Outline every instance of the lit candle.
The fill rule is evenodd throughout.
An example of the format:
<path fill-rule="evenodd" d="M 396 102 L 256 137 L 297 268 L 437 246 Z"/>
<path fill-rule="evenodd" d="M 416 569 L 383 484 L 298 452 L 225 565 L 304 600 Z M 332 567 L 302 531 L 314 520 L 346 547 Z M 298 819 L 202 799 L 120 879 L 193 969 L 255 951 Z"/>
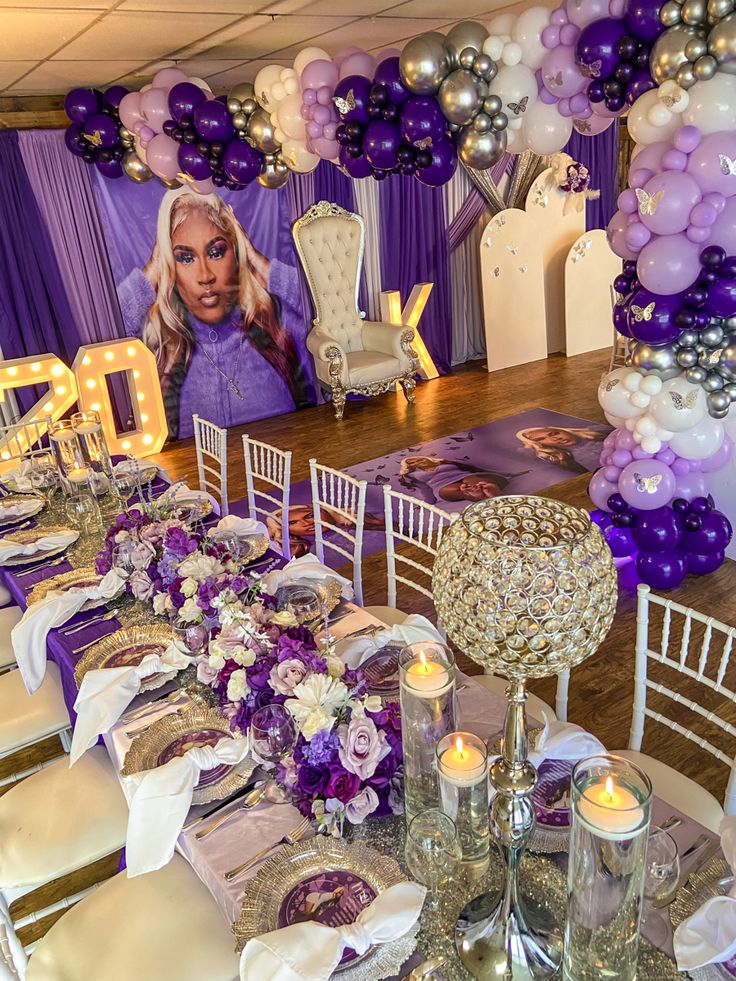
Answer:
<path fill-rule="evenodd" d="M 453 745 L 443 751 L 440 756 L 440 767 L 443 778 L 460 787 L 468 787 L 485 778 L 487 757 L 480 749 L 463 739 L 462 734 L 456 734 Z"/>
<path fill-rule="evenodd" d="M 68 473 L 67 478 L 70 483 L 79 484 L 85 483 L 89 480 L 90 472 L 87 468 L 77 468 L 72 470 Z"/>
<path fill-rule="evenodd" d="M 639 799 L 631 790 L 614 782 L 613 777 L 609 775 L 603 780 L 591 782 L 584 790 L 577 807 L 579 818 L 599 836 L 611 840 L 623 840 L 639 832 L 644 823 L 644 812 Z"/>
<path fill-rule="evenodd" d="M 408 666 L 406 673 L 406 682 L 418 696 L 428 698 L 435 697 L 443 693 L 451 683 L 449 672 L 446 666 L 439 662 L 428 659 L 424 651 L 420 650 L 416 661 Z"/>

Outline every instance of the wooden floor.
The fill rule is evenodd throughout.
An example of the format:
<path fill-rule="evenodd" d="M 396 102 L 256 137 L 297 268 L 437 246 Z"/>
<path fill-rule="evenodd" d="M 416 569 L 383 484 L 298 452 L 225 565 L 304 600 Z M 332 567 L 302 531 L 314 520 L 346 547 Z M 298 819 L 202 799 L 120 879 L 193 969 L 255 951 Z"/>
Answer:
<path fill-rule="evenodd" d="M 596 395 L 600 374 L 608 369 L 609 351 L 602 351 L 567 359 L 561 356 L 489 374 L 481 362 L 461 367 L 450 376 L 418 385 L 415 406 L 409 406 L 400 392 L 361 402 L 349 402 L 342 422 L 337 422 L 329 404 L 232 429 L 229 438 L 229 499 L 238 500 L 245 492 L 240 435 L 244 432 L 293 452 L 293 481 L 308 477 L 308 459 L 313 456 L 326 465 L 342 468 L 410 446 L 537 407 L 541 407 L 604 422 Z M 573 672 L 568 717 L 592 731 L 612 750 L 627 745 L 632 702 L 636 603 L 633 594 L 623 594 L 611 632 L 599 652 Z M 728 770 L 708 753 L 651 721 L 643 748 L 703 784 L 719 797 L 725 789 Z M 723 621 L 736 624 L 736 563 L 728 562 L 718 572 L 701 580 L 693 576 L 668 596 Z M 173 477 L 187 477 L 196 487 L 196 463 L 192 439 L 178 443 L 157 457 Z M 366 604 L 386 604 L 386 578 L 384 555 L 369 556 L 364 563 L 364 596 Z M 736 743 L 704 722 L 701 730 L 691 713 L 675 705 L 674 718 L 719 745 L 729 755 L 736 753 Z M 588 478 L 585 474 L 548 489 L 545 494 L 584 507 L 589 505 L 586 493 Z M 554 705 L 554 678 L 531 683 L 531 689 Z M 716 698 L 708 706 L 723 711 L 736 726 L 736 707 Z M 398 595 L 401 609 L 428 612 L 414 597 Z M 460 655 L 460 665 L 471 674 L 481 670 Z"/>

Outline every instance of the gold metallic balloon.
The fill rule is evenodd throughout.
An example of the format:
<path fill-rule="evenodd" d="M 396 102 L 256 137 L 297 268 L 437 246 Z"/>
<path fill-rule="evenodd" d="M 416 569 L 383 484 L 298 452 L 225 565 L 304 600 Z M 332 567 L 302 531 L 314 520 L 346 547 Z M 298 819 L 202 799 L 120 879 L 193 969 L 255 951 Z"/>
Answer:
<path fill-rule="evenodd" d="M 693 63 L 708 53 L 708 44 L 704 36 L 690 39 L 686 45 L 684 50 L 686 58 Z"/>
<path fill-rule="evenodd" d="M 123 126 L 121 126 L 119 130 L 119 135 L 122 145 L 127 148 L 133 148 L 135 144 L 135 135 Z"/>
<path fill-rule="evenodd" d="M 229 97 L 227 103 L 227 107 L 230 114 L 234 115 L 242 111 L 242 104 L 240 100 Z"/>
<path fill-rule="evenodd" d="M 255 98 L 251 98 L 243 101 L 242 106 L 242 110 L 246 115 L 250 115 L 254 113 L 259 107 L 259 105 Z"/>
<path fill-rule="evenodd" d="M 734 4 L 733 0 L 708 0 L 707 12 L 709 20 L 714 25 L 729 14 L 733 12 L 734 8 Z"/>
<path fill-rule="evenodd" d="M 427 32 L 409 41 L 402 51 L 399 62 L 401 78 L 407 88 L 415 94 L 436 94 L 450 67 L 444 36 L 436 32 Z"/>
<path fill-rule="evenodd" d="M 445 117 L 449 122 L 461 125 L 467 125 L 480 109 L 483 101 L 478 90 L 479 81 L 473 73 L 464 69 L 458 69 L 453 72 L 443 81 L 438 94 L 438 102 Z"/>
<path fill-rule="evenodd" d="M 478 132 L 473 124 L 462 128 L 455 139 L 459 158 L 465 165 L 476 170 L 484 170 L 488 169 L 498 162 L 505 151 L 507 140 L 506 134 L 490 128 L 486 131 Z"/>
<path fill-rule="evenodd" d="M 736 14 L 732 13 L 725 17 L 711 29 L 708 39 L 708 51 L 718 64 L 718 70 L 731 74 L 736 74 Z"/>
<path fill-rule="evenodd" d="M 454 26 L 448 33 L 445 42 L 447 50 L 451 57 L 455 59 L 459 58 L 464 49 L 471 48 L 478 54 L 482 52 L 482 47 L 489 34 L 487 29 L 481 24 L 475 21 L 462 21 Z"/>
<path fill-rule="evenodd" d="M 127 177 L 135 183 L 142 184 L 152 179 L 154 175 L 148 166 L 143 162 L 135 151 L 130 150 L 124 154 L 121 164 L 123 170 Z"/>
<path fill-rule="evenodd" d="M 232 123 L 235 129 L 239 131 L 245 131 L 248 125 L 248 117 L 243 111 L 236 111 L 232 116 Z"/>
<path fill-rule="evenodd" d="M 274 162 L 265 162 L 261 173 L 258 178 L 258 182 L 264 187 L 270 189 L 277 189 L 285 184 L 289 178 L 289 169 L 285 163 L 278 157 Z"/>
<path fill-rule="evenodd" d="M 691 26 L 699 26 L 705 24 L 707 15 L 707 0 L 684 0 L 681 10 L 681 18 L 684 24 Z"/>
<path fill-rule="evenodd" d="M 681 4 L 674 0 L 667 0 L 660 10 L 660 20 L 665 27 L 670 28 L 675 26 L 681 23 Z"/>
<path fill-rule="evenodd" d="M 270 114 L 265 110 L 260 108 L 248 118 L 247 134 L 254 146 L 264 154 L 278 152 L 280 145 L 275 137 L 275 131 Z"/>
<path fill-rule="evenodd" d="M 255 99 L 255 91 L 253 85 L 249 82 L 244 82 L 233 87 L 228 94 L 228 100 L 236 100 L 242 104 L 244 102 L 249 99 Z"/>
<path fill-rule="evenodd" d="M 658 86 L 668 79 L 676 77 L 679 68 L 688 62 L 685 52 L 685 47 L 692 38 L 704 36 L 702 29 L 681 24 L 667 30 L 658 37 L 653 46 L 650 57 L 650 70 L 653 78 Z"/>
<path fill-rule="evenodd" d="M 693 73 L 696 79 L 700 81 L 708 80 L 714 76 L 719 66 L 715 58 L 711 55 L 705 55 L 698 59 L 693 66 Z"/>

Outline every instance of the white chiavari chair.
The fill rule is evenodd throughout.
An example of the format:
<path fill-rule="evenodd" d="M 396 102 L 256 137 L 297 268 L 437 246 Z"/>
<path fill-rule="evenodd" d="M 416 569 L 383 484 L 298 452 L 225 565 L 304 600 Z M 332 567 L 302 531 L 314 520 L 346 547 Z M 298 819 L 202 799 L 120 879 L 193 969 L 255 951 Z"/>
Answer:
<path fill-rule="evenodd" d="M 184 858 L 176 854 L 164 868 L 131 879 L 121 873 L 108 880 L 64 915 L 38 943 L 28 962 L 26 981 L 130 981 L 161 981 L 165 978 L 175 978 L 179 981 L 233 981 L 239 977 L 239 956 L 235 953 L 231 931 L 210 892 Z M 182 929 L 182 910 L 186 910 L 186 929 Z"/>
<path fill-rule="evenodd" d="M 325 548 L 331 549 L 353 564 L 353 584 L 356 602 L 362 606 L 362 554 L 367 482 L 317 463 L 313 457 L 309 462 L 315 532 L 315 549 L 320 562 L 325 562 Z M 326 540 L 325 532 L 331 532 L 335 537 Z"/>
<path fill-rule="evenodd" d="M 289 512 L 292 452 L 282 450 L 263 442 L 253 439 L 246 434 L 242 436 L 249 516 L 255 518 L 261 516 L 275 520 L 274 513 L 281 510 L 281 552 L 286 559 L 290 559 Z M 263 489 L 264 485 L 280 492 L 279 497 Z"/>
<path fill-rule="evenodd" d="M 736 629 L 692 609 L 653 594 L 649 586 L 641 584 L 638 589 L 635 683 L 629 748 L 620 753 L 640 766 L 650 777 L 656 795 L 716 832 L 724 813 L 736 813 L 736 727 L 718 714 L 719 702 L 736 703 L 736 680 L 733 669 L 729 674 L 730 659 L 736 639 Z M 729 777 L 723 805 L 701 785 L 641 750 L 647 718 L 659 723 L 708 752 L 728 769 Z M 713 734 L 709 739 L 683 724 L 688 719 L 701 730 Z M 693 699 L 694 695 L 712 704 L 712 709 Z M 661 610 L 656 625 L 652 620 L 653 612 Z M 721 747 L 724 735 L 731 752 Z"/>
<path fill-rule="evenodd" d="M 220 501 L 221 516 L 225 516 L 229 514 L 227 482 L 227 431 L 204 419 L 195 413 L 193 419 L 199 483 L 199 490 L 214 494 Z"/>
<path fill-rule="evenodd" d="M 23 423 L 16 423 L 0 426 L 0 482 L 2 478 L 2 473 L 17 468 L 23 460 L 28 460 L 38 455 L 49 451 L 48 439 L 46 435 L 51 421 L 50 416 L 41 419 Z"/>

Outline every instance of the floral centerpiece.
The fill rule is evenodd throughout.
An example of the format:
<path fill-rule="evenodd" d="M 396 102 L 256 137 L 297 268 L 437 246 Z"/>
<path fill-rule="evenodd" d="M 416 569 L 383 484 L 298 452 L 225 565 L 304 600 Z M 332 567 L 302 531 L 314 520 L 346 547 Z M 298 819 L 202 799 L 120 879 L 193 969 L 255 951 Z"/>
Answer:
<path fill-rule="evenodd" d="M 276 598 L 265 592 L 262 577 L 243 569 L 222 544 L 209 538 L 201 523 L 193 526 L 165 506 L 137 509 L 118 515 L 107 531 L 104 546 L 95 563 L 100 575 L 115 567 L 127 577 L 126 588 L 138 601 L 150 603 L 157 614 L 177 617 L 189 623 L 205 623 L 210 637 L 206 650 L 197 659 L 198 680 L 214 690 L 234 732 L 247 733 L 255 710 L 271 703 L 283 704 L 295 720 L 298 736 L 293 752 L 277 766 L 277 775 L 302 813 L 314 818 L 322 830 L 339 835 L 345 822 L 360 824 L 368 815 L 381 816 L 403 813 L 401 728 L 398 702 L 383 704 L 379 697 L 366 694 L 367 684 L 360 670 L 348 670 L 328 641 L 321 649 L 309 628 L 299 625 L 291 612 L 278 610 Z"/>

